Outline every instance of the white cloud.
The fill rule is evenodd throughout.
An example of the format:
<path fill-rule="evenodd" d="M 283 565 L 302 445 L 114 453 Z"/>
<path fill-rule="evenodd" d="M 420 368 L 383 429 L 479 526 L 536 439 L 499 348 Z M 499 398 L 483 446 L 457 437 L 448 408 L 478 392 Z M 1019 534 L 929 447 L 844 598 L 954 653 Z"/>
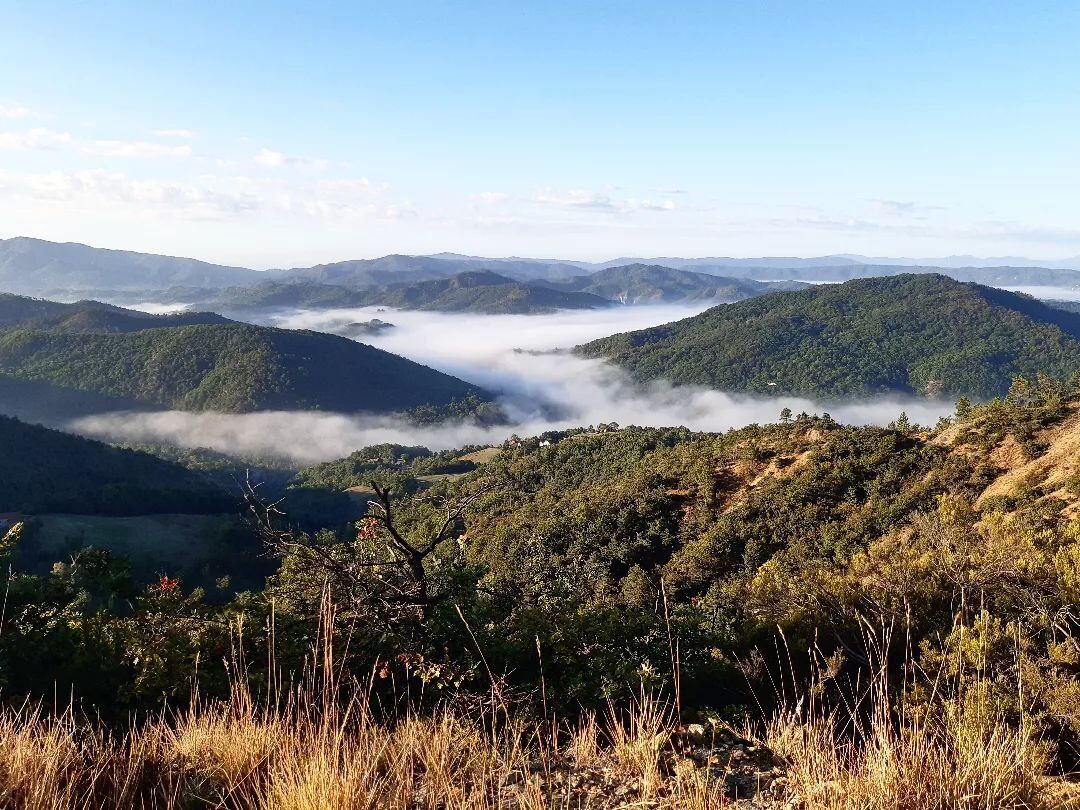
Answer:
<path fill-rule="evenodd" d="M 377 315 L 397 325 L 369 342 L 499 392 L 502 405 L 514 423 L 500 426 L 453 423 L 420 426 L 386 415 L 355 416 L 313 412 L 271 412 L 240 415 L 174 412 L 93 416 L 74 423 L 73 429 L 98 437 L 208 447 L 249 455 L 285 455 L 304 463 L 341 457 L 360 447 L 386 441 L 422 445 L 437 449 L 501 442 L 511 434 L 534 435 L 546 430 L 615 421 L 624 424 L 663 426 L 684 425 L 697 430 L 719 431 L 753 422 L 774 422 L 782 408 L 811 412 L 827 411 L 842 422 L 887 424 L 904 411 L 917 423 L 930 424 L 952 411 L 951 403 L 896 397 L 850 402 L 813 402 L 804 398 L 742 396 L 690 386 L 674 387 L 662 382 L 646 386 L 636 386 L 624 371 L 600 361 L 544 352 L 616 332 L 667 322 L 700 311 L 702 307 L 620 307 L 602 311 L 565 311 L 547 315 L 482 316 L 408 312 L 376 313 L 374 309 L 295 312 L 274 321 L 281 326 L 329 331 Z"/>
<path fill-rule="evenodd" d="M 290 166 L 323 170 L 329 166 L 329 161 L 324 159 L 290 155 L 263 147 L 254 157 L 255 162 L 265 166 L 275 167 Z"/>
<path fill-rule="evenodd" d="M 181 139 L 189 140 L 197 137 L 195 132 L 185 129 L 159 129 L 154 131 L 154 134 L 159 137 Z"/>
<path fill-rule="evenodd" d="M 925 219 L 929 214 L 946 210 L 944 207 L 924 204 L 913 201 L 901 201 L 885 199 L 875 199 L 870 201 L 876 204 L 879 214 L 888 217 Z"/>
<path fill-rule="evenodd" d="M 239 175 L 202 175 L 181 181 L 135 178 L 123 173 L 97 169 L 75 171 L 56 171 L 41 173 L 0 173 L 0 197 L 37 199 L 73 205 L 95 205 L 106 211 L 128 206 L 141 218 L 156 216 L 176 216 L 192 219 L 222 219 L 258 214 L 263 218 L 298 218 L 345 223 L 406 220 L 416 217 L 417 213 L 407 201 L 376 200 L 388 186 L 362 178 L 325 179 L 317 182 L 291 183 L 278 178 L 250 177 Z"/>
<path fill-rule="evenodd" d="M 565 191 L 558 191 L 548 187 L 543 189 L 537 194 L 536 201 L 543 204 L 567 208 L 587 208 L 613 211 L 619 208 L 607 195 L 582 189 L 573 189 Z"/>
<path fill-rule="evenodd" d="M 638 208 L 642 210 L 659 211 L 670 211 L 675 210 L 676 206 L 674 202 L 670 200 L 651 200 L 647 199 L 639 201 L 632 200 L 627 204 L 632 208 Z"/>
<path fill-rule="evenodd" d="M 14 119 L 33 118 L 41 118 L 40 113 L 19 103 L 0 103 L 0 118 L 10 118 Z"/>
<path fill-rule="evenodd" d="M 568 209 L 587 209 L 625 214 L 636 211 L 671 211 L 676 209 L 675 203 L 670 200 L 660 200 L 628 198 L 624 199 L 614 198 L 604 193 L 578 189 L 559 192 L 548 187 L 543 189 L 536 197 L 536 202 L 546 205 Z"/>
<path fill-rule="evenodd" d="M 59 202 L 125 204 L 134 206 L 144 212 L 148 209 L 184 214 L 201 218 L 244 213 L 255 210 L 259 207 L 257 199 L 249 195 L 229 193 L 193 184 L 131 179 L 123 174 L 96 169 L 71 172 L 57 171 L 39 174 L 9 175 L 0 174 L 0 191 L 32 198 Z"/>
<path fill-rule="evenodd" d="M 12 132 L 0 133 L 0 149 L 24 149 L 35 150 L 52 149 L 71 142 L 73 137 L 67 132 L 57 132 L 43 128 L 35 128 L 22 132 Z"/>
<path fill-rule="evenodd" d="M 193 153 L 190 145 L 173 145 L 141 141 L 103 140 L 98 140 L 82 148 L 86 153 L 109 157 L 135 157 L 142 158 L 165 157 L 189 157 Z"/>
<path fill-rule="evenodd" d="M 490 191 L 484 191 L 472 195 L 472 198 L 480 202 L 488 204 L 495 204 L 505 202 L 511 198 L 506 192 Z"/>

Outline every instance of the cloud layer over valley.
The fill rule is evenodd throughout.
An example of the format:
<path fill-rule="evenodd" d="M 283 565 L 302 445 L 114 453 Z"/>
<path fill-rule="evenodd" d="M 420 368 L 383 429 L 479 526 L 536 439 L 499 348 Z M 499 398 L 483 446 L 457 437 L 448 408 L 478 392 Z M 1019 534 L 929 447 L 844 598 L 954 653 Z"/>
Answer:
<path fill-rule="evenodd" d="M 913 421 L 931 424 L 952 410 L 952 404 L 900 397 L 863 401 L 820 403 L 793 397 L 763 398 L 661 384 L 639 387 L 622 371 L 603 362 L 555 352 L 594 338 L 671 321 L 696 313 L 705 307 L 654 306 L 618 308 L 606 311 L 567 311 L 546 315 L 486 316 L 362 309 L 288 312 L 269 319 L 274 325 L 334 332 L 352 323 L 378 317 L 396 326 L 364 341 L 496 391 L 512 425 L 449 424 L 418 426 L 388 415 L 353 416 L 315 412 L 292 413 L 278 412 L 237 415 L 209 413 L 169 412 L 93 416 L 76 421 L 71 427 L 84 434 L 119 441 L 207 447 L 248 457 L 279 456 L 302 464 L 339 457 L 363 446 L 383 442 L 423 445 L 435 449 L 501 442 L 512 433 L 531 436 L 546 430 L 609 422 L 654 426 L 686 426 L 697 430 L 720 431 L 754 422 L 774 422 L 785 406 L 796 412 L 828 412 L 843 422 L 887 424 L 905 410 Z"/>

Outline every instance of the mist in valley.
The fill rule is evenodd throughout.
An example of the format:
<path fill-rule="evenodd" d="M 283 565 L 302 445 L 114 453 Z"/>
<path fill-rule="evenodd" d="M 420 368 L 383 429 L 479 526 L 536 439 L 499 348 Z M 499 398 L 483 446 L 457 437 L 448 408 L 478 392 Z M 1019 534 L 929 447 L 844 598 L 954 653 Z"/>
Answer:
<path fill-rule="evenodd" d="M 490 426 L 461 421 L 422 426 L 393 415 L 349 415 L 320 412 L 203 413 L 176 411 L 93 415 L 73 421 L 69 427 L 82 434 L 111 441 L 209 448 L 247 458 L 279 458 L 300 465 L 341 457 L 360 447 L 385 442 L 425 446 L 433 450 L 500 443 L 512 434 L 535 435 L 548 430 L 615 422 L 621 425 L 682 426 L 701 431 L 721 431 L 749 424 L 775 421 L 785 406 L 794 412 L 829 413 L 836 419 L 853 424 L 888 424 L 903 411 L 916 423 L 931 424 L 953 411 L 952 403 L 900 397 L 841 402 L 816 402 L 805 398 L 750 396 L 661 383 L 639 386 L 623 371 L 603 361 L 575 357 L 564 350 L 594 338 L 674 321 L 705 309 L 705 305 L 622 307 L 599 311 L 562 311 L 547 315 L 471 315 L 388 310 L 372 308 L 280 312 L 257 320 L 284 327 L 339 332 L 353 323 L 379 318 L 395 326 L 361 340 L 486 387 L 496 393 L 510 424 Z"/>

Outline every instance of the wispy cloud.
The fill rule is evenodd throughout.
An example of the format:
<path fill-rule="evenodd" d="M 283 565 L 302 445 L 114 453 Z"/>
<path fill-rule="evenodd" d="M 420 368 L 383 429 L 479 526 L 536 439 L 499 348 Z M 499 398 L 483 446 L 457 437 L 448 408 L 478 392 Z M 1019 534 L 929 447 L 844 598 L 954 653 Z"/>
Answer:
<path fill-rule="evenodd" d="M 0 133 L 0 149 L 12 149 L 37 150 L 54 149 L 72 142 L 72 136 L 66 132 L 58 132 L 43 128 L 35 128 L 20 132 L 8 132 Z"/>
<path fill-rule="evenodd" d="M 0 102 L 0 118 L 18 119 L 33 118 L 38 118 L 42 117 L 39 112 L 22 104 L 13 102 Z"/>
<path fill-rule="evenodd" d="M 548 187 L 541 190 L 536 197 L 536 201 L 540 203 L 564 208 L 593 209 L 609 211 L 615 211 L 620 209 L 608 195 L 582 189 L 572 189 L 564 191 L 559 191 Z"/>
<path fill-rule="evenodd" d="M 899 218 L 926 218 L 928 215 L 946 210 L 943 206 L 929 205 L 913 201 L 901 201 L 886 199 L 872 199 L 871 202 L 875 204 L 880 215 Z"/>
<path fill-rule="evenodd" d="M 496 204 L 504 202 L 510 199 L 510 195 L 504 192 L 498 191 L 483 191 L 471 195 L 471 198 L 479 202 L 487 204 Z"/>
<path fill-rule="evenodd" d="M 329 167 L 329 161 L 325 159 L 290 155 L 263 147 L 254 157 L 255 162 L 265 166 L 274 167 L 291 166 L 321 170 Z"/>
<path fill-rule="evenodd" d="M 577 189 L 561 191 L 546 187 L 535 196 L 535 202 L 545 205 L 567 209 L 578 209 L 593 210 L 617 213 L 627 213 L 635 211 L 672 211 L 677 207 L 673 201 L 660 199 L 615 198 L 606 193 Z"/>
<path fill-rule="evenodd" d="M 193 153 L 192 147 L 186 144 L 176 145 L 142 141 L 108 140 L 98 140 L 83 146 L 83 151 L 89 154 L 111 157 L 157 158 L 166 157 L 190 157 Z"/>
<path fill-rule="evenodd" d="M 196 133 L 187 129 L 159 129 L 154 131 L 154 134 L 159 137 L 189 140 L 197 137 Z"/>
<path fill-rule="evenodd" d="M 259 207 L 258 200 L 250 195 L 228 193 L 189 183 L 133 179 L 121 173 L 96 169 L 70 172 L 57 171 L 35 174 L 12 175 L 0 174 L 0 193 L 15 194 L 37 199 L 65 202 L 100 202 L 110 204 L 129 204 L 140 208 L 186 214 L 199 217 L 217 217 L 254 211 Z"/>
<path fill-rule="evenodd" d="M 17 197 L 77 205 L 106 204 L 117 210 L 129 205 L 140 218 L 158 215 L 194 219 L 227 219 L 258 214 L 264 217 L 300 218 L 342 222 L 397 221 L 415 218 L 418 214 L 407 201 L 387 201 L 378 196 L 385 188 L 384 184 L 372 183 L 365 178 L 327 180 L 314 183 L 293 184 L 275 178 L 203 175 L 186 181 L 134 178 L 124 173 L 97 169 L 75 171 L 56 171 L 41 173 L 0 173 L 0 197 Z"/>
<path fill-rule="evenodd" d="M 715 223 L 721 230 L 748 233 L 770 234 L 779 232 L 790 233 L 801 231 L 828 232 L 852 236 L 868 234 L 880 234 L 921 239 L 947 241 L 952 243 L 981 242 L 1008 242 L 1038 244 L 1080 244 L 1080 228 L 1048 226 L 1034 226 L 1019 222 L 986 220 L 968 223 L 940 223 L 929 221 L 924 217 L 907 217 L 901 216 L 877 218 L 862 216 L 836 216 L 825 213 L 810 213 L 803 215 L 780 217 L 721 218 Z"/>

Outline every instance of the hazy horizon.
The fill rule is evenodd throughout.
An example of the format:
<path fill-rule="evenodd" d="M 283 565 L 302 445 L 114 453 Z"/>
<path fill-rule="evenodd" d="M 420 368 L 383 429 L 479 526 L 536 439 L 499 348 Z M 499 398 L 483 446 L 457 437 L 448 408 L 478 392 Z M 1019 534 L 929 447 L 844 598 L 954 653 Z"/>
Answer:
<path fill-rule="evenodd" d="M 678 255 L 673 252 L 651 256 L 614 255 L 593 260 L 570 256 L 512 254 L 502 255 L 478 255 L 457 253 L 448 250 L 426 253 L 409 253 L 402 251 L 368 255 L 350 255 L 319 262 L 313 261 L 287 265 L 283 263 L 257 266 L 231 265 L 214 257 L 189 254 L 172 254 L 159 251 L 136 250 L 122 245 L 90 243 L 66 239 L 50 239 L 22 234 L 0 235 L 0 242 L 21 239 L 29 239 L 61 245 L 77 245 L 98 250 L 134 253 L 171 258 L 190 259 L 215 265 L 239 267 L 259 271 L 276 270 L 352 261 L 365 261 L 397 255 L 434 258 L 453 257 L 497 261 L 519 261 L 563 263 L 591 267 L 624 261 L 662 264 L 664 260 L 684 262 L 729 261 L 742 262 L 759 259 L 769 261 L 830 259 L 849 260 L 869 265 L 928 266 L 948 268 L 973 267 L 1064 267 L 1068 269 L 1080 269 L 1080 255 L 1033 258 L 1029 256 L 979 256 L 967 254 L 958 254 L 943 256 L 868 256 L 854 253 L 836 252 L 813 255 L 791 255 L 769 254 L 763 252 L 740 255 Z"/>
<path fill-rule="evenodd" d="M 248 3 L 163 5 L 120 0 L 109 8 L 49 1 L 7 5 L 0 43 L 0 216 L 5 233 L 204 259 L 246 267 L 293 266 L 390 253 L 555 256 L 594 262 L 616 256 L 816 256 L 850 252 L 868 256 L 1028 256 L 1035 262 L 1080 255 L 1075 152 L 1079 74 L 1071 55 L 1080 23 L 1080 7 L 1064 2 L 1042 2 L 1037 14 L 1016 4 L 688 3 L 675 15 L 663 4 L 631 1 L 612 14 L 606 7 L 557 2 L 531 7 L 482 2 L 460 7 L 419 1 L 403 14 L 371 1 L 314 9 Z"/>

